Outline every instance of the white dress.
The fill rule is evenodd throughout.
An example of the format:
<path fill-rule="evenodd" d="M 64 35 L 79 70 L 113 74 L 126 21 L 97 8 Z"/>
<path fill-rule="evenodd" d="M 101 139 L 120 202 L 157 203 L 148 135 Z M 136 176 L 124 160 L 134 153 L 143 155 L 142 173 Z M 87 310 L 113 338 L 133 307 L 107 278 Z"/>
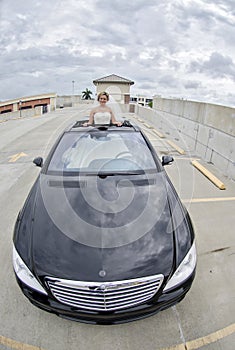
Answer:
<path fill-rule="evenodd" d="M 94 115 L 94 124 L 110 124 L 111 120 L 111 113 L 109 112 L 96 112 Z"/>

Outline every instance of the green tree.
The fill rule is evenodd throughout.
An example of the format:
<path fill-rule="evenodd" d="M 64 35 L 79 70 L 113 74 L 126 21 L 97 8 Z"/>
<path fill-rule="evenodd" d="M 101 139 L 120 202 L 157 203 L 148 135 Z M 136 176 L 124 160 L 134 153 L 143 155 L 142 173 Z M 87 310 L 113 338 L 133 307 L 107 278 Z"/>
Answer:
<path fill-rule="evenodd" d="M 83 91 L 82 92 L 82 98 L 86 100 L 87 100 L 91 99 L 92 91 L 91 91 L 87 88 Z"/>

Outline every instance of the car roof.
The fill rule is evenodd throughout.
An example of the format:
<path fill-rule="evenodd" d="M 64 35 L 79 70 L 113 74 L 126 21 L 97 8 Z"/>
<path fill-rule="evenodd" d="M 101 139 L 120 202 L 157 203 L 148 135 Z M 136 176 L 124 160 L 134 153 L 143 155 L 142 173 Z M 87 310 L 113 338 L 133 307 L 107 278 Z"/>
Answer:
<path fill-rule="evenodd" d="M 71 131 L 75 132 L 79 132 L 92 131 L 90 130 L 96 131 L 94 130 L 101 131 L 109 131 L 118 132 L 123 131 L 134 132 L 138 132 L 140 131 L 140 127 L 126 119 L 123 122 L 121 126 L 118 126 L 114 124 L 95 124 L 87 126 L 82 125 L 87 122 L 88 122 L 88 119 L 85 119 L 77 121 L 65 130 L 67 132 L 71 132 Z"/>

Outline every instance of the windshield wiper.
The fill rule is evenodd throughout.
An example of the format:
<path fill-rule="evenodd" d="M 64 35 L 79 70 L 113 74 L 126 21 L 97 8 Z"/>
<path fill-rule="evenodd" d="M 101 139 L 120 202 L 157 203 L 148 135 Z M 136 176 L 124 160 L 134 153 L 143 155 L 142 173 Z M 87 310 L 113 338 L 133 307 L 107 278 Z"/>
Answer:
<path fill-rule="evenodd" d="M 99 172 L 98 171 L 97 176 L 102 177 L 112 176 L 123 175 L 121 176 L 130 175 L 140 175 L 144 174 L 144 171 L 142 170 L 137 170 L 135 171 L 123 171 L 107 172 L 109 171 L 105 172 Z"/>

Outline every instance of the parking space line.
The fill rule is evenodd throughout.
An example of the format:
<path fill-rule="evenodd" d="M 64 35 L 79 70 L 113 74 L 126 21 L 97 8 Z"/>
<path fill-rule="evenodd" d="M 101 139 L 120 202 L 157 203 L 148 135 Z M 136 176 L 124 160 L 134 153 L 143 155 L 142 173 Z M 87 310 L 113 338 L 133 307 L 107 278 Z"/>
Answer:
<path fill-rule="evenodd" d="M 199 162 L 200 158 L 195 159 L 195 158 L 192 159 L 191 157 L 187 157 L 186 155 L 186 157 L 174 156 L 174 159 L 177 160 L 186 160 L 191 162 L 193 160 L 198 160 Z"/>
<path fill-rule="evenodd" d="M 181 201 L 184 203 L 197 203 L 208 202 L 212 202 L 229 201 L 235 201 L 235 197 L 215 197 L 213 198 L 200 198 L 184 199 Z"/>
<path fill-rule="evenodd" d="M 152 131 L 159 137 L 161 138 L 165 138 L 165 135 L 160 132 L 154 128 Z"/>
<path fill-rule="evenodd" d="M 142 124 L 144 125 L 148 128 L 151 129 L 155 128 L 149 124 L 145 122 Z"/>
<path fill-rule="evenodd" d="M 148 138 L 153 138 L 154 140 L 158 140 L 163 142 L 165 140 L 163 140 L 158 137 L 160 136 L 156 134 L 154 129 L 149 129 L 151 130 L 145 130 L 145 133 Z"/>
<path fill-rule="evenodd" d="M 221 181 L 207 169 L 198 162 L 199 161 L 194 160 L 191 162 L 194 167 L 195 167 L 204 175 L 213 183 L 215 183 L 213 184 L 219 188 L 219 189 L 224 190 L 226 189 L 225 186 L 222 181 Z"/>
<path fill-rule="evenodd" d="M 154 136 L 156 140 L 159 140 L 160 137 L 160 139 L 165 138 L 165 135 L 160 132 L 161 131 L 156 130 L 156 128 L 151 126 L 148 124 L 144 123 L 144 125 L 150 130 L 145 130 L 146 134 L 151 135 L 153 138 Z M 162 141 L 161 139 L 160 141 Z"/>
<path fill-rule="evenodd" d="M 154 133 L 160 138 L 165 138 L 166 136 L 159 131 L 153 126 L 147 123 L 143 120 L 137 117 L 133 117 L 135 116 L 132 117 L 136 119 L 140 122 L 144 124 L 143 125 L 149 129 Z"/>
<path fill-rule="evenodd" d="M 234 333 L 235 331 L 235 324 L 233 324 L 229 326 L 215 332 L 203 337 L 199 338 L 195 340 L 190 341 L 186 343 L 187 349 L 188 350 L 193 350 L 198 349 L 202 347 L 215 342 Z"/>
<path fill-rule="evenodd" d="M 11 349 L 16 350 L 44 350 L 43 348 L 22 343 L 9 338 L 3 337 L 5 336 L 0 336 L 0 344 L 1 344 Z"/>
<path fill-rule="evenodd" d="M 13 155 L 12 155 L 9 157 L 7 157 L 11 159 L 8 161 L 10 163 L 15 162 L 22 157 L 26 157 L 28 155 L 23 152 L 21 152 Z"/>
<path fill-rule="evenodd" d="M 215 342 L 235 333 L 235 323 L 228 326 L 226 327 L 210 334 L 200 338 L 194 339 L 196 340 L 189 341 L 184 344 L 181 344 L 174 346 L 166 348 L 162 348 L 161 350 L 195 350 L 203 347 Z"/>
<path fill-rule="evenodd" d="M 222 339 L 235 333 L 235 323 L 232 324 L 226 327 L 215 332 L 209 334 L 203 337 L 198 338 L 194 340 L 188 341 L 184 344 L 183 343 L 165 348 L 160 349 L 163 350 L 196 350 Z M 34 346 L 32 345 L 26 344 L 1 336 L 0 337 L 0 344 L 1 344 L 14 350 L 46 350 L 41 347 Z"/>
<path fill-rule="evenodd" d="M 182 149 L 177 145 L 171 141 L 169 140 L 167 140 L 167 143 L 172 147 L 179 153 L 183 155 L 184 153 L 185 155 L 185 151 Z"/>

